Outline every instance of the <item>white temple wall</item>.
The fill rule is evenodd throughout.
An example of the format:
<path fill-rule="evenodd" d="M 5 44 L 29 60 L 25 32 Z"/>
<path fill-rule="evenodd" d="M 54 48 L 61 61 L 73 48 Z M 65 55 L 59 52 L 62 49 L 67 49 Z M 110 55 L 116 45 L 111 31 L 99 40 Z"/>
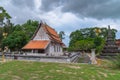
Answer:
<path fill-rule="evenodd" d="M 48 36 L 45 32 L 43 28 L 41 27 L 37 33 L 33 40 L 49 40 Z"/>
<path fill-rule="evenodd" d="M 62 46 L 61 45 L 56 43 L 52 43 L 51 45 L 50 43 L 50 47 L 49 54 L 54 56 L 58 56 L 63 55 Z"/>
<path fill-rule="evenodd" d="M 49 43 L 45 50 L 45 53 L 49 55 L 50 51 L 50 45 Z"/>

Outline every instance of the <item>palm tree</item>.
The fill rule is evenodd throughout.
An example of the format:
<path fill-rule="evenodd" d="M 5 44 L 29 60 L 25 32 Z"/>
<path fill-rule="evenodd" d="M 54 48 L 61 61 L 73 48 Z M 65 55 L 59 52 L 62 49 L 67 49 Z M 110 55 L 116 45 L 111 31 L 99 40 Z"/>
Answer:
<path fill-rule="evenodd" d="M 65 39 L 64 35 L 65 37 L 65 35 L 64 31 L 60 31 L 59 34 L 59 36 L 61 40 Z"/>

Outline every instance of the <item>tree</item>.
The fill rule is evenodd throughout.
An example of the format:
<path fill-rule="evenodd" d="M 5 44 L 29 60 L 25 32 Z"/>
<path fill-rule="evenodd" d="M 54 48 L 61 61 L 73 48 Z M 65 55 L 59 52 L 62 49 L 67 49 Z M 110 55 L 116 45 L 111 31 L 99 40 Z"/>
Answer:
<path fill-rule="evenodd" d="M 70 38 L 69 46 L 71 47 L 76 45 L 74 44 L 75 42 L 83 39 L 84 38 L 81 31 L 79 30 L 77 30 L 71 33 L 69 38 Z"/>
<path fill-rule="evenodd" d="M 0 7 L 0 25 L 4 25 L 4 20 L 8 21 L 8 19 L 9 21 L 11 17 L 6 11 L 3 7 Z"/>
<path fill-rule="evenodd" d="M 3 38 L 3 33 L 7 34 L 8 32 L 8 35 L 11 31 L 10 32 L 12 25 L 11 26 L 12 23 L 10 21 L 11 17 L 6 11 L 3 7 L 0 7 L 0 45 L 1 47 L 1 42 Z"/>
<path fill-rule="evenodd" d="M 2 36 L 3 32 L 3 28 L 1 26 L 0 29 L 0 43 L 3 37 L 3 34 Z"/>
<path fill-rule="evenodd" d="M 100 37 L 95 37 L 94 40 L 95 47 L 98 46 L 100 46 L 102 43 L 102 38 Z"/>
<path fill-rule="evenodd" d="M 61 40 L 65 39 L 64 35 L 65 37 L 65 35 L 64 31 L 60 31 L 59 34 L 59 36 Z"/>
<path fill-rule="evenodd" d="M 99 36 L 104 38 L 105 39 L 107 37 L 108 33 L 108 29 L 106 28 L 99 28 L 101 29 L 101 33 L 99 33 Z M 116 34 L 117 30 L 115 29 L 111 29 L 112 35 L 114 39 L 116 38 Z"/>
<path fill-rule="evenodd" d="M 39 22 L 37 21 L 28 20 L 27 22 L 21 25 L 22 26 L 22 30 L 25 32 L 29 39 L 32 37 L 35 31 L 39 25 Z"/>
<path fill-rule="evenodd" d="M 81 50 L 88 51 L 94 47 L 94 44 L 92 40 L 79 40 L 81 41 L 77 41 L 75 44 L 75 49 L 77 50 Z"/>
<path fill-rule="evenodd" d="M 27 22 L 21 25 L 18 24 L 14 26 L 14 24 L 11 29 L 12 33 L 9 34 L 6 38 L 2 40 L 2 47 L 8 46 L 11 50 L 19 50 L 30 40 L 36 29 L 38 25 L 38 21 L 36 21 L 28 20 Z"/>
<path fill-rule="evenodd" d="M 3 39 L 2 42 L 2 47 L 7 46 L 12 50 L 19 50 L 25 45 L 27 41 L 27 37 L 24 32 L 20 31 L 14 31 L 13 33 L 8 36 L 8 37 Z"/>
<path fill-rule="evenodd" d="M 104 45 L 105 41 L 106 38 L 108 33 L 108 29 L 106 28 L 92 27 L 94 28 L 84 28 L 79 30 L 73 31 L 70 35 L 70 41 L 69 46 L 70 50 L 72 50 L 81 49 L 86 50 L 86 48 L 88 49 L 93 48 L 93 45 L 91 45 L 91 47 L 89 46 L 84 46 L 88 44 L 90 44 L 86 42 L 92 41 L 93 42 L 90 42 L 94 44 L 94 48 L 98 51 L 96 52 L 100 52 L 102 49 Z M 117 31 L 118 30 L 112 29 L 111 30 L 111 31 L 114 37 L 113 37 L 115 40 L 115 35 Z M 96 34 L 97 32 L 97 36 Z M 86 47 L 90 47 L 88 48 Z"/>
<path fill-rule="evenodd" d="M 97 53 L 100 53 L 101 52 L 103 48 L 105 43 L 105 39 L 101 37 L 97 37 L 95 38 L 94 39 L 94 46 L 95 44 L 94 48 L 95 48 Z"/>
<path fill-rule="evenodd" d="M 6 11 L 3 7 L 0 7 L 0 24 L 1 26 L 5 26 L 6 23 L 7 25 L 10 21 L 11 17 Z"/>

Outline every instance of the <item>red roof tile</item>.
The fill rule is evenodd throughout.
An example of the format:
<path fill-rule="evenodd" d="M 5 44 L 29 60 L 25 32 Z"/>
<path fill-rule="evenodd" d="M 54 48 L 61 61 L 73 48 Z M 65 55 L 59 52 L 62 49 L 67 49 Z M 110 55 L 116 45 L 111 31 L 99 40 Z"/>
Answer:
<path fill-rule="evenodd" d="M 25 45 L 22 49 L 45 49 L 49 43 L 49 41 L 45 40 L 32 40 L 30 41 L 29 42 L 29 43 Z"/>
<path fill-rule="evenodd" d="M 45 25 L 43 27 L 46 32 L 50 37 L 50 40 L 51 38 L 54 42 L 55 41 L 59 43 L 63 43 L 62 42 L 59 36 L 55 30 L 46 24 L 42 24 Z"/>

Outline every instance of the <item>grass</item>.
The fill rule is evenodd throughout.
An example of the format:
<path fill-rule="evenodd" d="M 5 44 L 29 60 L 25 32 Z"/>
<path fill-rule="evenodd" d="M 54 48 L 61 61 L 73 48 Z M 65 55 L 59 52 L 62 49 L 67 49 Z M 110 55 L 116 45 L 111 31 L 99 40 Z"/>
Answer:
<path fill-rule="evenodd" d="M 0 64 L 0 80 L 119 80 L 120 78 L 120 71 L 118 70 L 114 70 L 104 67 L 100 67 L 95 65 L 85 64 L 73 64 L 57 63 L 48 63 L 38 62 L 22 61 L 7 61 L 9 62 L 1 63 Z"/>

